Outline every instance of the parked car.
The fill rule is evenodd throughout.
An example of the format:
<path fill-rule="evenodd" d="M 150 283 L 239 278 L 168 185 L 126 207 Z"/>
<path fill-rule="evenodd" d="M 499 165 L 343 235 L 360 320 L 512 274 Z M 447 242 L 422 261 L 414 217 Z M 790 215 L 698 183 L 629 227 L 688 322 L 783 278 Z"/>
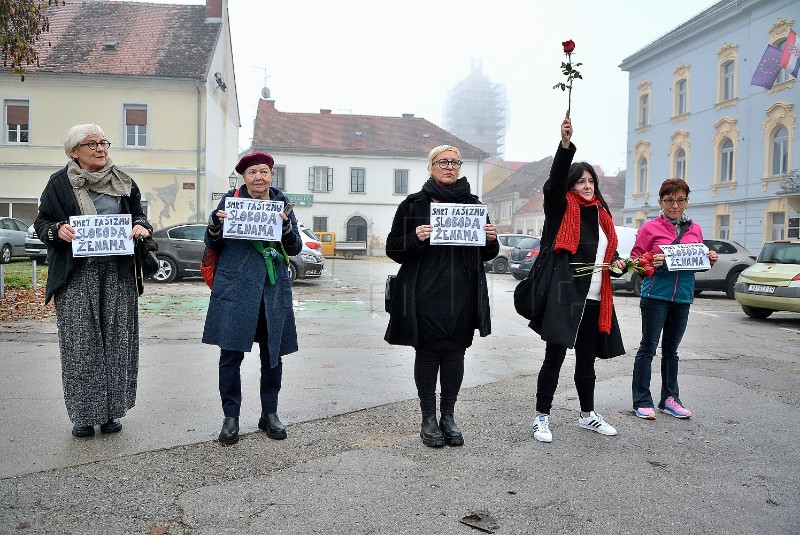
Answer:
<path fill-rule="evenodd" d="M 621 258 L 625 259 L 630 258 L 632 249 L 635 243 L 636 236 L 639 230 L 631 227 L 615 226 L 615 230 L 617 235 L 618 240 L 617 251 Z M 639 276 L 630 272 L 626 272 L 621 277 L 611 277 L 612 287 L 613 291 L 622 290 L 630 291 L 634 292 L 637 296 L 640 295 L 641 284 L 642 280 Z"/>
<path fill-rule="evenodd" d="M 47 261 L 47 248 L 38 237 L 33 224 L 31 224 L 28 228 L 24 244 L 25 254 L 31 259 L 43 263 Z"/>
<path fill-rule="evenodd" d="M 160 249 L 156 253 L 159 263 L 159 270 L 151 279 L 157 282 L 171 282 L 179 278 L 200 276 L 200 265 L 205 248 L 203 240 L 207 225 L 203 223 L 181 223 L 157 230 L 152 234 Z M 309 248 L 305 245 L 299 254 L 289 257 L 290 262 L 288 269 L 292 280 L 320 277 L 324 266 L 324 259 L 319 252 Z"/>
<path fill-rule="evenodd" d="M 499 254 L 493 259 L 484 263 L 486 271 L 492 270 L 496 273 L 506 273 L 508 270 L 511 251 L 517 245 L 519 241 L 530 236 L 523 234 L 502 233 L 497 235 L 499 246 Z"/>
<path fill-rule="evenodd" d="M 18 219 L 10 217 L 2 217 L 0 220 L 0 263 L 6 263 L 10 262 L 11 258 L 17 256 L 25 256 L 25 239 L 27 235 L 28 225 Z"/>
<path fill-rule="evenodd" d="M 305 247 L 314 250 L 321 251 L 322 246 L 321 241 L 319 238 L 312 230 L 301 223 L 298 223 L 298 228 L 300 232 L 301 238 Z"/>
<path fill-rule="evenodd" d="M 510 254 L 509 269 L 513 277 L 518 280 L 522 280 L 528 275 L 539 252 L 541 242 L 540 238 L 527 236 L 518 241 L 516 245 L 512 249 Z"/>
<path fill-rule="evenodd" d="M 747 316 L 759 319 L 765 319 L 775 311 L 783 311 L 800 312 L 800 240 L 782 240 L 765 243 L 757 259 L 755 264 L 742 271 L 735 286 L 735 298 Z"/>

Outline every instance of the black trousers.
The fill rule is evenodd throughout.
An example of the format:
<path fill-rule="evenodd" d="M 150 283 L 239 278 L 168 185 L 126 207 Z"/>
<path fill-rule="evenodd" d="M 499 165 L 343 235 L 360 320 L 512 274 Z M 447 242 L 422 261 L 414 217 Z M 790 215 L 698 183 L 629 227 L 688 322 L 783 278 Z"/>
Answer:
<path fill-rule="evenodd" d="M 441 392 L 440 409 L 442 414 L 454 414 L 454 408 L 464 375 L 464 359 L 466 348 L 462 348 L 454 350 L 427 350 L 423 348 L 417 347 L 415 360 L 414 375 L 420 401 L 422 417 L 436 415 L 436 392 L 437 376 L 440 380 Z"/>
<path fill-rule="evenodd" d="M 600 305 L 598 301 L 587 300 L 575 344 L 575 351 L 576 359 L 574 379 L 582 412 L 589 412 L 594 410 L 594 394 L 596 379 L 594 367 L 597 353 L 597 339 L 599 335 L 599 329 L 598 325 Z M 537 412 L 544 414 L 549 414 L 552 407 L 553 398 L 558 384 L 560 370 L 565 359 L 567 347 L 547 342 L 545 356 L 537 381 L 536 408 Z"/>

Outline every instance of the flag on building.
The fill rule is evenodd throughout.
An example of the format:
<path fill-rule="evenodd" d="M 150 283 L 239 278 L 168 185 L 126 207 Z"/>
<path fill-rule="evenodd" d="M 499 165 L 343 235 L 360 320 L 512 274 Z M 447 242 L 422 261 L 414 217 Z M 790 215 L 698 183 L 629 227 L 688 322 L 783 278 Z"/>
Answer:
<path fill-rule="evenodd" d="M 795 31 L 790 29 L 787 39 L 785 43 L 780 62 L 780 67 L 788 72 L 798 79 L 798 71 L 800 71 L 800 50 L 797 45 L 797 35 Z"/>
<path fill-rule="evenodd" d="M 767 89 L 771 89 L 776 79 L 781 68 L 780 63 L 783 53 L 779 48 L 769 44 L 763 55 L 761 60 L 756 67 L 751 80 L 751 85 L 755 85 L 763 87 Z"/>

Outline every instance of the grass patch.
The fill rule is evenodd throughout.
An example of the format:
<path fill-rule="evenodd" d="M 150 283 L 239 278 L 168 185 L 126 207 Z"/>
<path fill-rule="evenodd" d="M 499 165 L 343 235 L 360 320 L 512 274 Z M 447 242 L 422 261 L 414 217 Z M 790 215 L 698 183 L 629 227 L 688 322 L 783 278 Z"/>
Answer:
<path fill-rule="evenodd" d="M 33 282 L 32 261 L 26 258 L 13 258 L 10 263 L 2 265 L 4 277 L 3 283 L 5 290 L 14 289 L 21 289 L 32 288 Z M 47 278 L 48 269 L 47 265 L 37 262 L 37 286 L 44 286 Z"/>

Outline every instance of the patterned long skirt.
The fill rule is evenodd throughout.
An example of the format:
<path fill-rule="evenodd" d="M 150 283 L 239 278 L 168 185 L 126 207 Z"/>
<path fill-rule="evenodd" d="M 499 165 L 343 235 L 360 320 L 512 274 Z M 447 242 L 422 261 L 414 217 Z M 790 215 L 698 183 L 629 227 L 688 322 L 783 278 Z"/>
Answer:
<path fill-rule="evenodd" d="M 139 351 L 137 290 L 133 271 L 120 277 L 116 260 L 80 264 L 66 285 L 54 296 L 62 367 L 62 377 L 66 407 L 70 420 L 78 426 L 98 425 L 125 415 L 135 404 L 137 386 Z"/>

